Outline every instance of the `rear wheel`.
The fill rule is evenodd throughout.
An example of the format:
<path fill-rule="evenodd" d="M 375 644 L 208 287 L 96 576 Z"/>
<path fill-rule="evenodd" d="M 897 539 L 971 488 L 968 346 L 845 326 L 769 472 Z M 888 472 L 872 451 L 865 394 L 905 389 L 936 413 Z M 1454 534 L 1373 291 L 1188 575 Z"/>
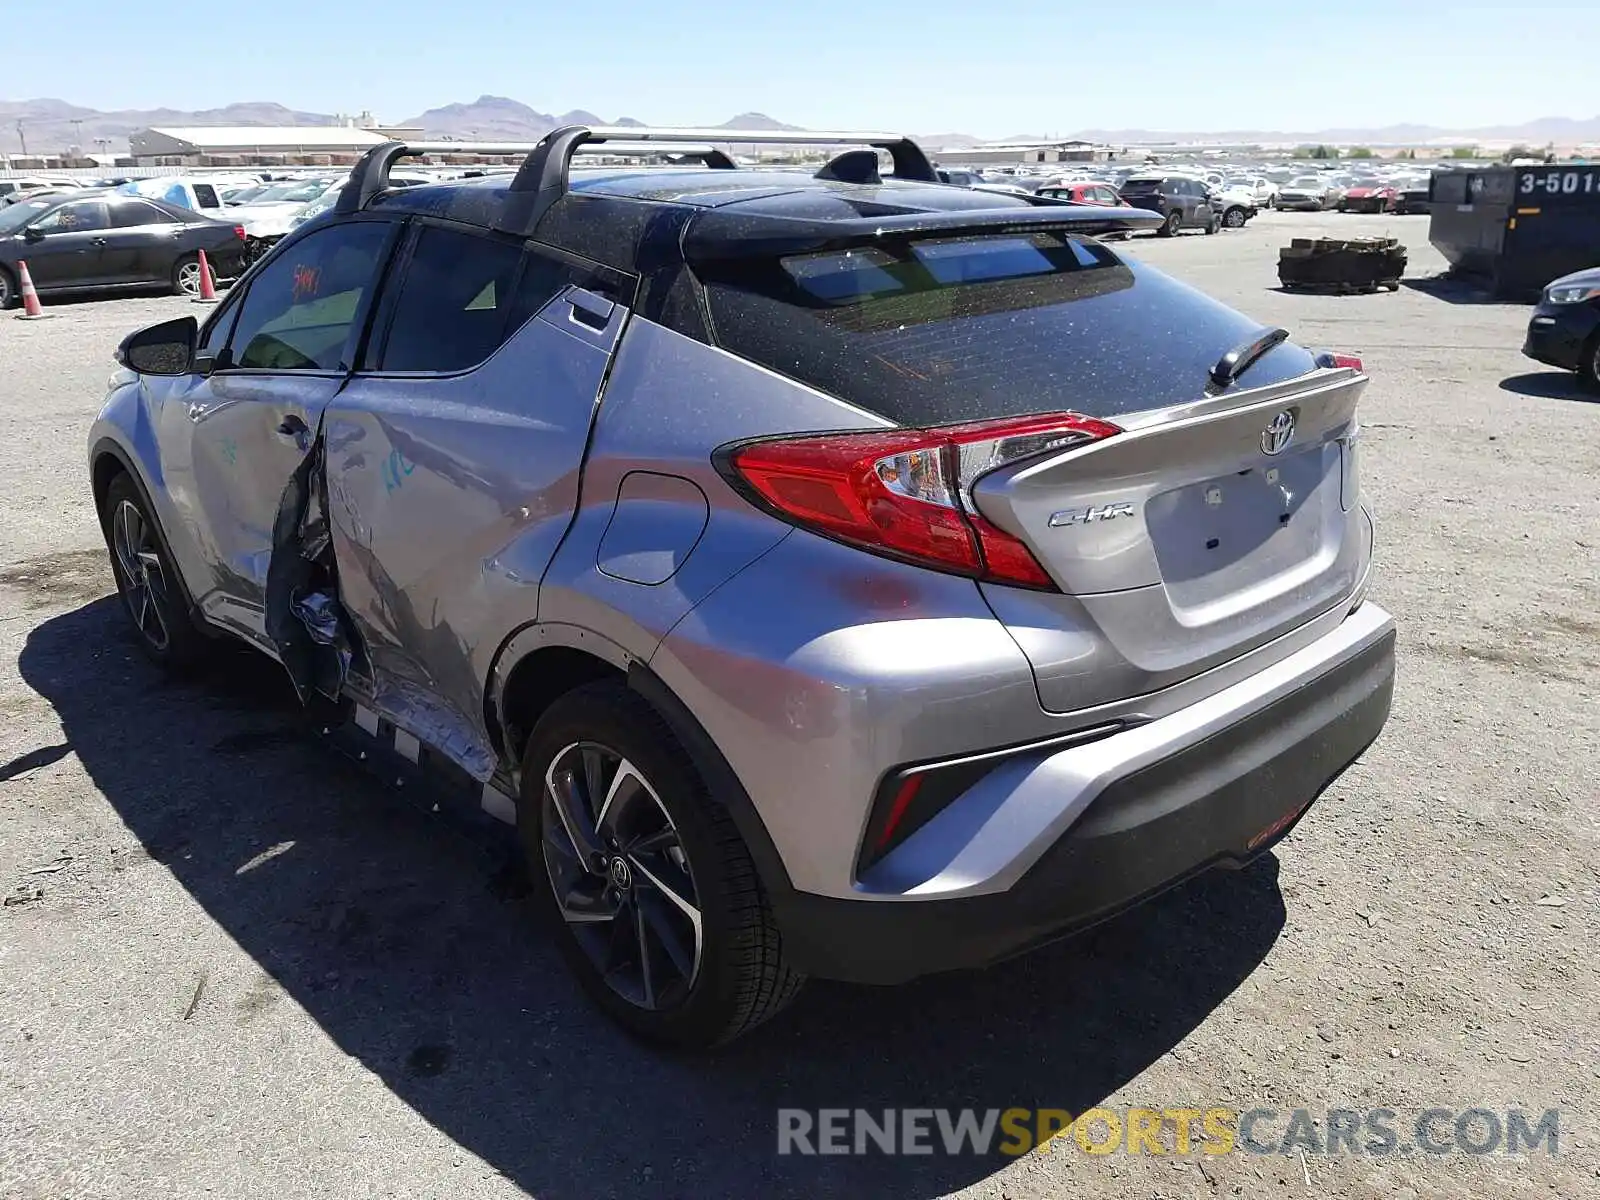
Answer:
<path fill-rule="evenodd" d="M 18 289 L 11 274 L 7 268 L 0 266 L 0 312 L 9 309 L 15 302 L 18 295 Z"/>
<path fill-rule="evenodd" d="M 191 254 L 180 257 L 174 265 L 172 273 L 172 284 L 175 294 L 198 298 L 200 294 L 201 273 L 198 255 Z"/>
<path fill-rule="evenodd" d="M 530 877 L 567 960 L 594 1001 L 627 1029 L 654 1042 L 704 1048 L 726 1042 L 775 1014 L 794 997 L 804 979 L 786 965 L 777 928 L 751 858 L 731 818 L 714 800 L 663 720 L 639 695 L 618 684 L 596 682 L 558 699 L 533 729 L 525 752 L 518 824 Z"/>
<path fill-rule="evenodd" d="M 192 619 L 183 586 L 155 522 L 136 486 L 125 472 L 111 480 L 101 511 L 102 525 L 110 553 L 112 569 L 125 610 L 143 651 L 160 665 L 178 672 L 194 666 L 205 656 L 208 640 Z"/>
<path fill-rule="evenodd" d="M 1174 209 L 1166 218 L 1163 224 L 1158 231 L 1158 236 L 1165 237 L 1172 237 L 1178 234 L 1182 226 L 1182 212 Z"/>
<path fill-rule="evenodd" d="M 1223 224 L 1229 228 L 1242 228 L 1246 223 L 1247 217 L 1244 208 L 1235 206 L 1228 208 L 1223 217 Z"/>

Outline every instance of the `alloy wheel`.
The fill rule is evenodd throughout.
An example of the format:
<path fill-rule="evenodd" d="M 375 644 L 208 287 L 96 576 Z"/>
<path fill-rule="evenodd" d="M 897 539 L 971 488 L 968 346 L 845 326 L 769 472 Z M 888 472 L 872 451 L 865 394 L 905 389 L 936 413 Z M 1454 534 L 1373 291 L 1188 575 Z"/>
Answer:
<path fill-rule="evenodd" d="M 672 1007 L 688 993 L 699 973 L 703 951 L 702 913 L 690 863 L 676 827 L 650 781 L 621 754 L 596 742 L 575 742 L 554 755 L 545 774 L 542 802 L 542 851 L 554 898 L 578 945 L 607 985 L 619 996 L 639 1008 L 651 1011 Z"/>
<path fill-rule="evenodd" d="M 201 271 L 198 261 L 186 261 L 178 266 L 176 274 L 176 282 L 179 288 L 185 295 L 196 296 L 200 294 Z"/>
<path fill-rule="evenodd" d="M 132 501 L 122 500 L 113 516 L 112 539 L 124 602 L 141 636 L 157 651 L 163 651 L 168 647 L 170 639 L 165 616 L 170 600 L 170 592 L 153 531 L 140 509 Z"/>
<path fill-rule="evenodd" d="M 12 291 L 10 278 L 5 270 L 0 269 L 0 311 L 4 311 L 10 306 L 12 299 Z"/>

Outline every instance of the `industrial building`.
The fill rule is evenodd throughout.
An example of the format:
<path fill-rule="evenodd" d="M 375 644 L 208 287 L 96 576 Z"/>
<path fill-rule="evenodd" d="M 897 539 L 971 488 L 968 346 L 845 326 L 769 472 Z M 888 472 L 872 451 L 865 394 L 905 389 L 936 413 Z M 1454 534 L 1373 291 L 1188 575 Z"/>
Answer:
<path fill-rule="evenodd" d="M 353 124 L 331 126 L 151 127 L 130 134 L 130 155 L 138 166 L 255 166 L 288 165 L 324 166 L 353 164 L 365 151 L 391 138 L 416 138 L 423 132 L 419 129 L 364 126 Z"/>
<path fill-rule="evenodd" d="M 1069 139 L 1060 141 L 987 143 L 974 146 L 944 148 L 937 151 L 936 156 L 942 165 L 993 165 L 1038 164 L 1105 161 L 1115 156 L 1110 147 L 1079 139 Z"/>

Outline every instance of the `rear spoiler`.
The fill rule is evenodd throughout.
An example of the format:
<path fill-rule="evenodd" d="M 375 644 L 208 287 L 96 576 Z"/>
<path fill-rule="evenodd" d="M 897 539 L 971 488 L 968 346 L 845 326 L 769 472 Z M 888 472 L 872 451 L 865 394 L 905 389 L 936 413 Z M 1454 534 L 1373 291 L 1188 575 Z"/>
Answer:
<path fill-rule="evenodd" d="M 981 236 L 1048 231 L 1085 234 L 1154 229 L 1162 223 L 1162 215 L 1143 209 L 1070 204 L 1038 199 L 1029 201 L 1029 205 L 927 212 L 845 220 L 821 220 L 741 213 L 736 209 L 711 209 L 697 215 L 684 235 L 683 252 L 690 261 L 706 262 L 748 257 L 771 257 L 854 248 L 899 238 Z"/>
<path fill-rule="evenodd" d="M 368 151 L 357 164 L 335 207 L 344 215 L 367 207 L 388 185 L 389 172 L 399 159 L 429 154 L 467 154 L 526 155 L 509 188 L 508 204 L 498 224 L 505 232 L 529 236 L 541 216 L 568 191 L 572 157 L 581 151 L 624 153 L 659 152 L 701 157 L 709 165 L 725 169 L 735 165 L 717 146 L 730 144 L 838 146 L 867 146 L 889 152 L 896 178 L 938 183 L 933 166 L 924 151 L 905 134 L 867 133 L 573 125 L 556 129 L 535 143 L 453 142 L 387 142 Z"/>

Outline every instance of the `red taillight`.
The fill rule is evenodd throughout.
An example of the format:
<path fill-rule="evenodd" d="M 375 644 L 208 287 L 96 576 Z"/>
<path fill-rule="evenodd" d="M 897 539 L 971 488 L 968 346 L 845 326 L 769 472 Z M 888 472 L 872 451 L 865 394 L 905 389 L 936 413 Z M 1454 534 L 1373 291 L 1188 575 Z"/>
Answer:
<path fill-rule="evenodd" d="M 968 490 L 981 475 L 1009 463 L 1103 439 L 1120 432 L 1118 426 L 1070 412 L 922 429 L 900 429 L 867 433 L 829 434 L 761 441 L 734 447 L 725 456 L 726 463 L 767 509 L 784 519 L 870 551 L 975 578 L 1042 589 L 1056 586 L 1025 544 L 974 511 Z"/>
<path fill-rule="evenodd" d="M 1329 357 L 1332 366 L 1338 368 L 1347 368 L 1359 371 L 1364 371 L 1362 359 L 1353 355 L 1337 353 L 1332 353 Z"/>
<path fill-rule="evenodd" d="M 246 240 L 247 234 L 244 226 L 240 225 L 235 225 L 233 229 L 236 236 L 241 241 Z"/>

